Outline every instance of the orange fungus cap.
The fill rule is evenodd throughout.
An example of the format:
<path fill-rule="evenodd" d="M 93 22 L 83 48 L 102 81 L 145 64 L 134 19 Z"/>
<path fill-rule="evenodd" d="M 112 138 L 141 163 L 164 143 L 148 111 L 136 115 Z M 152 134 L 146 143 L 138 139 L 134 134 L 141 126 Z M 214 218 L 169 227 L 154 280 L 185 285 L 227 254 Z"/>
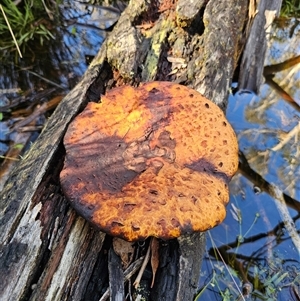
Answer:
<path fill-rule="evenodd" d="M 62 188 L 64 193 L 78 213 L 102 231 L 130 241 L 141 240 L 151 236 L 167 239 L 178 237 L 182 234 L 197 231 L 204 231 L 215 226 L 225 218 L 225 207 L 229 199 L 228 183 L 238 168 L 238 147 L 235 134 L 220 108 L 197 92 L 187 87 L 169 82 L 149 82 L 136 88 L 124 86 L 108 91 L 100 103 L 89 103 L 84 110 L 70 125 L 64 139 L 66 154 L 65 164 L 60 176 Z"/>

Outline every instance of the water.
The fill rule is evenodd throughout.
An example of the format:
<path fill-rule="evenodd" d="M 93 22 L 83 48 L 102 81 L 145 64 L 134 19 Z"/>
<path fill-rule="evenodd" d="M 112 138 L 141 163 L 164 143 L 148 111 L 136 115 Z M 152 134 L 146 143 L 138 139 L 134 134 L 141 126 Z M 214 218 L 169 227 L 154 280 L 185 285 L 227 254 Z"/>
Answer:
<path fill-rule="evenodd" d="M 210 231 L 207 237 L 207 252 L 202 266 L 200 286 L 204 287 L 202 295 L 196 300 L 243 300 L 241 292 L 243 283 L 252 285 L 252 293 L 244 296 L 245 300 L 296 300 L 297 292 L 300 285 L 300 263 L 299 259 L 300 245 L 299 233 L 300 225 L 300 146 L 299 142 L 300 134 L 300 80 L 300 64 L 294 66 L 288 65 L 285 70 L 276 73 L 273 80 L 297 102 L 293 103 L 284 99 L 289 99 L 279 90 L 274 90 L 268 82 L 262 85 L 258 96 L 248 91 L 242 91 L 230 96 L 227 111 L 227 117 L 237 133 L 241 155 L 241 168 L 232 180 L 230 187 L 231 191 L 230 203 L 227 209 L 227 217 L 221 225 Z M 300 54 L 299 36 L 300 32 L 299 25 L 291 34 L 291 28 L 296 20 L 292 20 L 285 28 L 277 28 L 272 37 L 269 37 L 269 47 L 266 59 L 265 65 L 275 65 Z M 215 250 L 217 245 L 219 253 Z"/>

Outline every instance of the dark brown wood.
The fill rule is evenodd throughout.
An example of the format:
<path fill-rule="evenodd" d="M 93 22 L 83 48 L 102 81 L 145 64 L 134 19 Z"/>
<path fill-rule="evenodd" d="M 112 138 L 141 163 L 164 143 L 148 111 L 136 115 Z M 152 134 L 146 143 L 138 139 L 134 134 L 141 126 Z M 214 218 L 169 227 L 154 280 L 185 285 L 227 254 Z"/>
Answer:
<path fill-rule="evenodd" d="M 113 301 L 123 301 L 125 296 L 124 295 L 125 290 L 124 289 L 124 276 L 120 257 L 116 255 L 116 254 L 111 246 L 109 253 L 108 264 L 109 276 L 111 280 L 109 283 L 110 285 L 110 300 Z"/>
<path fill-rule="evenodd" d="M 0 270 L 0 300 L 99 300 L 109 286 L 108 271 L 108 252 L 111 246 L 111 239 L 103 234 L 92 229 L 89 224 L 76 214 L 64 197 L 60 189 L 59 174 L 63 164 L 64 154 L 62 139 L 69 123 L 82 109 L 88 101 L 97 101 L 103 92 L 113 86 L 128 83 L 135 85 L 142 81 L 165 80 L 181 83 L 196 89 L 224 109 L 226 105 L 231 82 L 244 42 L 243 38 L 245 25 L 247 21 L 248 0 L 208 0 L 197 0 L 162 1 L 159 7 L 156 1 L 132 0 L 111 33 L 105 41 L 96 57 L 81 81 L 62 101 L 48 122 L 39 138 L 12 173 L 0 195 Z M 192 300 L 196 292 L 204 246 L 204 234 L 198 233 L 178 239 L 160 243 L 160 263 L 154 286 L 151 292 L 151 300 Z"/>

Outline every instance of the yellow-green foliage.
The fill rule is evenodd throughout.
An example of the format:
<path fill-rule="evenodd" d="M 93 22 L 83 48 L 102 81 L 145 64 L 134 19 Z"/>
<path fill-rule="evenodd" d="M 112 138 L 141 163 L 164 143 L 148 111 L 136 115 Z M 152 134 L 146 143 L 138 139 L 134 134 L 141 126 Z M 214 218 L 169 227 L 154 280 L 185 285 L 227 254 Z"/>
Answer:
<path fill-rule="evenodd" d="M 12 0 L 2 0 L 2 7 L 7 19 L 7 23 L 2 12 L 0 14 L 0 34 L 1 38 L 0 43 L 0 51 L 4 54 L 16 50 L 15 44 L 9 29 L 8 22 L 15 38 L 20 48 L 24 51 L 29 40 L 38 39 L 42 45 L 45 39 L 55 38 L 45 24 L 49 23 L 47 12 L 46 14 L 45 8 L 41 0 L 26 0 L 16 6 Z"/>

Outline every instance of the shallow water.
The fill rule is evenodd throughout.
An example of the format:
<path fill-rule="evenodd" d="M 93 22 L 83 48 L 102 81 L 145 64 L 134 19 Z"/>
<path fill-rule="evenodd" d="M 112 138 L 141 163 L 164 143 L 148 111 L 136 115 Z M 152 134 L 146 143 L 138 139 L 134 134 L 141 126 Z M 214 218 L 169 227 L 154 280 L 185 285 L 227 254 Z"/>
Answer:
<path fill-rule="evenodd" d="M 299 142 L 300 134 L 300 81 L 300 63 L 294 66 L 287 65 L 285 70 L 275 73 L 273 79 L 296 103 L 283 99 L 288 97 L 281 91 L 271 87 L 272 83 L 263 83 L 258 96 L 248 91 L 242 91 L 230 96 L 227 111 L 227 116 L 238 136 L 240 153 L 240 169 L 231 182 L 230 188 L 231 192 L 230 203 L 227 208 L 227 217 L 221 225 L 209 231 L 207 238 L 207 251 L 201 271 L 201 287 L 205 287 L 202 295 L 196 300 L 244 300 L 275 300 L 299 300 L 300 272 L 300 263 L 299 259 L 300 245 L 299 233 L 300 225 L 300 146 Z M 266 58 L 265 65 L 275 65 L 300 54 L 300 46 L 299 42 L 300 26 L 296 27 L 291 35 L 291 29 L 295 21 L 293 20 L 282 29 L 277 27 L 269 39 L 269 46 Z M 243 283 L 250 284 L 253 294 L 241 294 Z M 217 254 L 216 245 L 221 254 Z M 220 259 L 222 255 L 224 262 Z"/>

